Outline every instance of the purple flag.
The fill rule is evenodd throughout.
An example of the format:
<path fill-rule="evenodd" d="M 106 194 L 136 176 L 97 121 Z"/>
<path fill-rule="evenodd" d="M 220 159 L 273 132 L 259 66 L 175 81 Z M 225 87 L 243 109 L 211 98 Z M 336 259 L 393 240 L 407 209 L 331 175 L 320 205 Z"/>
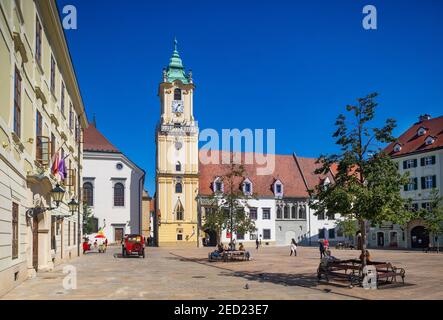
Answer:
<path fill-rule="evenodd" d="M 67 175 L 65 163 L 65 158 L 61 158 L 61 159 L 58 166 L 58 172 L 60 176 L 61 180 L 63 180 L 65 179 Z"/>

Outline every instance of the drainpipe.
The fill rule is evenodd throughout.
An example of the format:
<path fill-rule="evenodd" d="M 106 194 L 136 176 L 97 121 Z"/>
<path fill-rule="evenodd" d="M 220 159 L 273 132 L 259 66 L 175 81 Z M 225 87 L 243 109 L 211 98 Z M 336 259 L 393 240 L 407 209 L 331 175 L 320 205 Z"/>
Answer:
<path fill-rule="evenodd" d="M 80 218 L 82 204 L 81 203 L 81 183 L 80 178 L 81 176 L 80 172 L 81 168 L 80 162 L 81 164 L 81 142 L 83 134 L 82 130 L 80 130 L 77 143 L 78 156 L 77 177 L 77 188 L 78 198 L 77 219 L 77 254 L 79 258 L 80 256 L 81 234 L 82 233 L 83 225 Z M 80 125 L 80 119 L 78 119 L 79 123 L 79 127 Z"/>
<path fill-rule="evenodd" d="M 139 228 L 138 233 L 141 234 L 142 234 L 142 223 L 143 219 L 142 217 L 143 213 L 142 206 L 142 191 L 143 187 L 142 187 L 145 175 L 145 174 L 144 170 L 143 173 L 139 180 Z"/>

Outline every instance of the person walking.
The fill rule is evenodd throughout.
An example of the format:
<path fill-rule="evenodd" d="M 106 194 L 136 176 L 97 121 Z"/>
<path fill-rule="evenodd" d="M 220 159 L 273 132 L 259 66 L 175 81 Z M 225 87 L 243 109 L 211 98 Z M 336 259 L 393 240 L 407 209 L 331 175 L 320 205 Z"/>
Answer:
<path fill-rule="evenodd" d="M 291 257 L 294 252 L 294 257 L 297 256 L 297 244 L 295 240 L 295 239 L 292 238 L 291 243 L 290 249 L 291 249 L 290 255 Z"/>
<path fill-rule="evenodd" d="M 260 249 L 259 248 L 259 243 L 260 245 L 258 238 L 256 240 L 256 250 Z"/>
<path fill-rule="evenodd" d="M 321 259 L 326 256 L 325 253 L 325 247 L 322 239 L 321 239 L 317 242 L 319 242 L 320 258 Z"/>

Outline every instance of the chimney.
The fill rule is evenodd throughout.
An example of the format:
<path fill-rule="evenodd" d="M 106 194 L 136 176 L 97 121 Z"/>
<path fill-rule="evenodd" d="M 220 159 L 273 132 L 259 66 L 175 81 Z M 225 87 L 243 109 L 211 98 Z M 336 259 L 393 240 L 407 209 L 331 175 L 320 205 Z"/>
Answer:
<path fill-rule="evenodd" d="M 425 115 L 420 115 L 419 118 L 419 123 L 423 122 L 424 121 L 432 119 L 430 118 L 432 117 L 428 114 L 423 114 Z"/>

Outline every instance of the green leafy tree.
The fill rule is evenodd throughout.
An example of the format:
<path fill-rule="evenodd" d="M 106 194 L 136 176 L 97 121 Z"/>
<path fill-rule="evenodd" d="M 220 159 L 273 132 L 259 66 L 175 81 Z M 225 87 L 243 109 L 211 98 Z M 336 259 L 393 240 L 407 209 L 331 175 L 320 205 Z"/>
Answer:
<path fill-rule="evenodd" d="M 400 196 L 400 188 L 407 183 L 407 177 L 399 174 L 397 164 L 387 154 L 383 152 L 380 145 L 395 141 L 392 132 L 396 125 L 395 119 L 387 119 L 384 125 L 380 128 L 373 126 L 377 104 L 374 100 L 377 94 L 373 93 L 363 98 L 359 98 L 357 105 L 349 105 L 345 108 L 350 114 L 349 118 L 342 114 L 338 116 L 335 124 L 337 129 L 333 135 L 341 149 L 340 153 L 320 156 L 318 162 L 322 165 L 315 173 L 320 174 L 328 174 L 332 165 L 337 165 L 337 172 L 332 183 L 327 186 L 319 185 L 312 192 L 311 206 L 319 213 L 338 213 L 345 217 L 352 217 L 358 221 L 361 233 L 362 253 L 366 251 L 366 225 L 367 221 L 378 224 L 384 221 L 391 221 L 402 225 L 409 221 L 412 213 L 405 208 L 406 201 Z M 365 258 L 362 265 L 366 264 Z"/>
<path fill-rule="evenodd" d="M 421 219 L 424 223 L 427 229 L 433 237 L 437 237 L 437 243 L 438 245 L 438 239 L 439 235 L 443 233 L 443 197 L 439 195 L 439 191 L 436 189 L 432 189 L 430 196 L 431 200 L 429 209 L 422 209 L 417 212 L 417 218 Z M 437 250 L 439 250 L 439 246 L 437 245 Z"/>
<path fill-rule="evenodd" d="M 95 220 L 90 208 L 85 201 L 83 204 L 83 235 L 85 235 L 93 233 L 95 230 Z"/>
<path fill-rule="evenodd" d="M 219 177 L 224 186 L 223 192 L 216 192 L 211 196 L 210 200 L 212 204 L 212 208 L 211 212 L 205 216 L 203 228 L 213 230 L 217 233 L 218 239 L 221 239 L 221 232 L 225 229 L 231 234 L 230 243 L 233 239 L 233 234 L 243 234 L 256 231 L 255 223 L 246 213 L 244 208 L 249 206 L 247 201 L 255 197 L 252 195 L 246 195 L 239 186 L 247 176 L 243 165 L 234 163 L 231 158 L 231 162 L 227 167 L 226 173 L 223 176 Z"/>
<path fill-rule="evenodd" d="M 359 229 L 358 221 L 353 217 L 352 216 L 348 216 L 338 222 L 336 226 L 342 231 L 344 236 L 349 237 L 354 237 Z"/>

